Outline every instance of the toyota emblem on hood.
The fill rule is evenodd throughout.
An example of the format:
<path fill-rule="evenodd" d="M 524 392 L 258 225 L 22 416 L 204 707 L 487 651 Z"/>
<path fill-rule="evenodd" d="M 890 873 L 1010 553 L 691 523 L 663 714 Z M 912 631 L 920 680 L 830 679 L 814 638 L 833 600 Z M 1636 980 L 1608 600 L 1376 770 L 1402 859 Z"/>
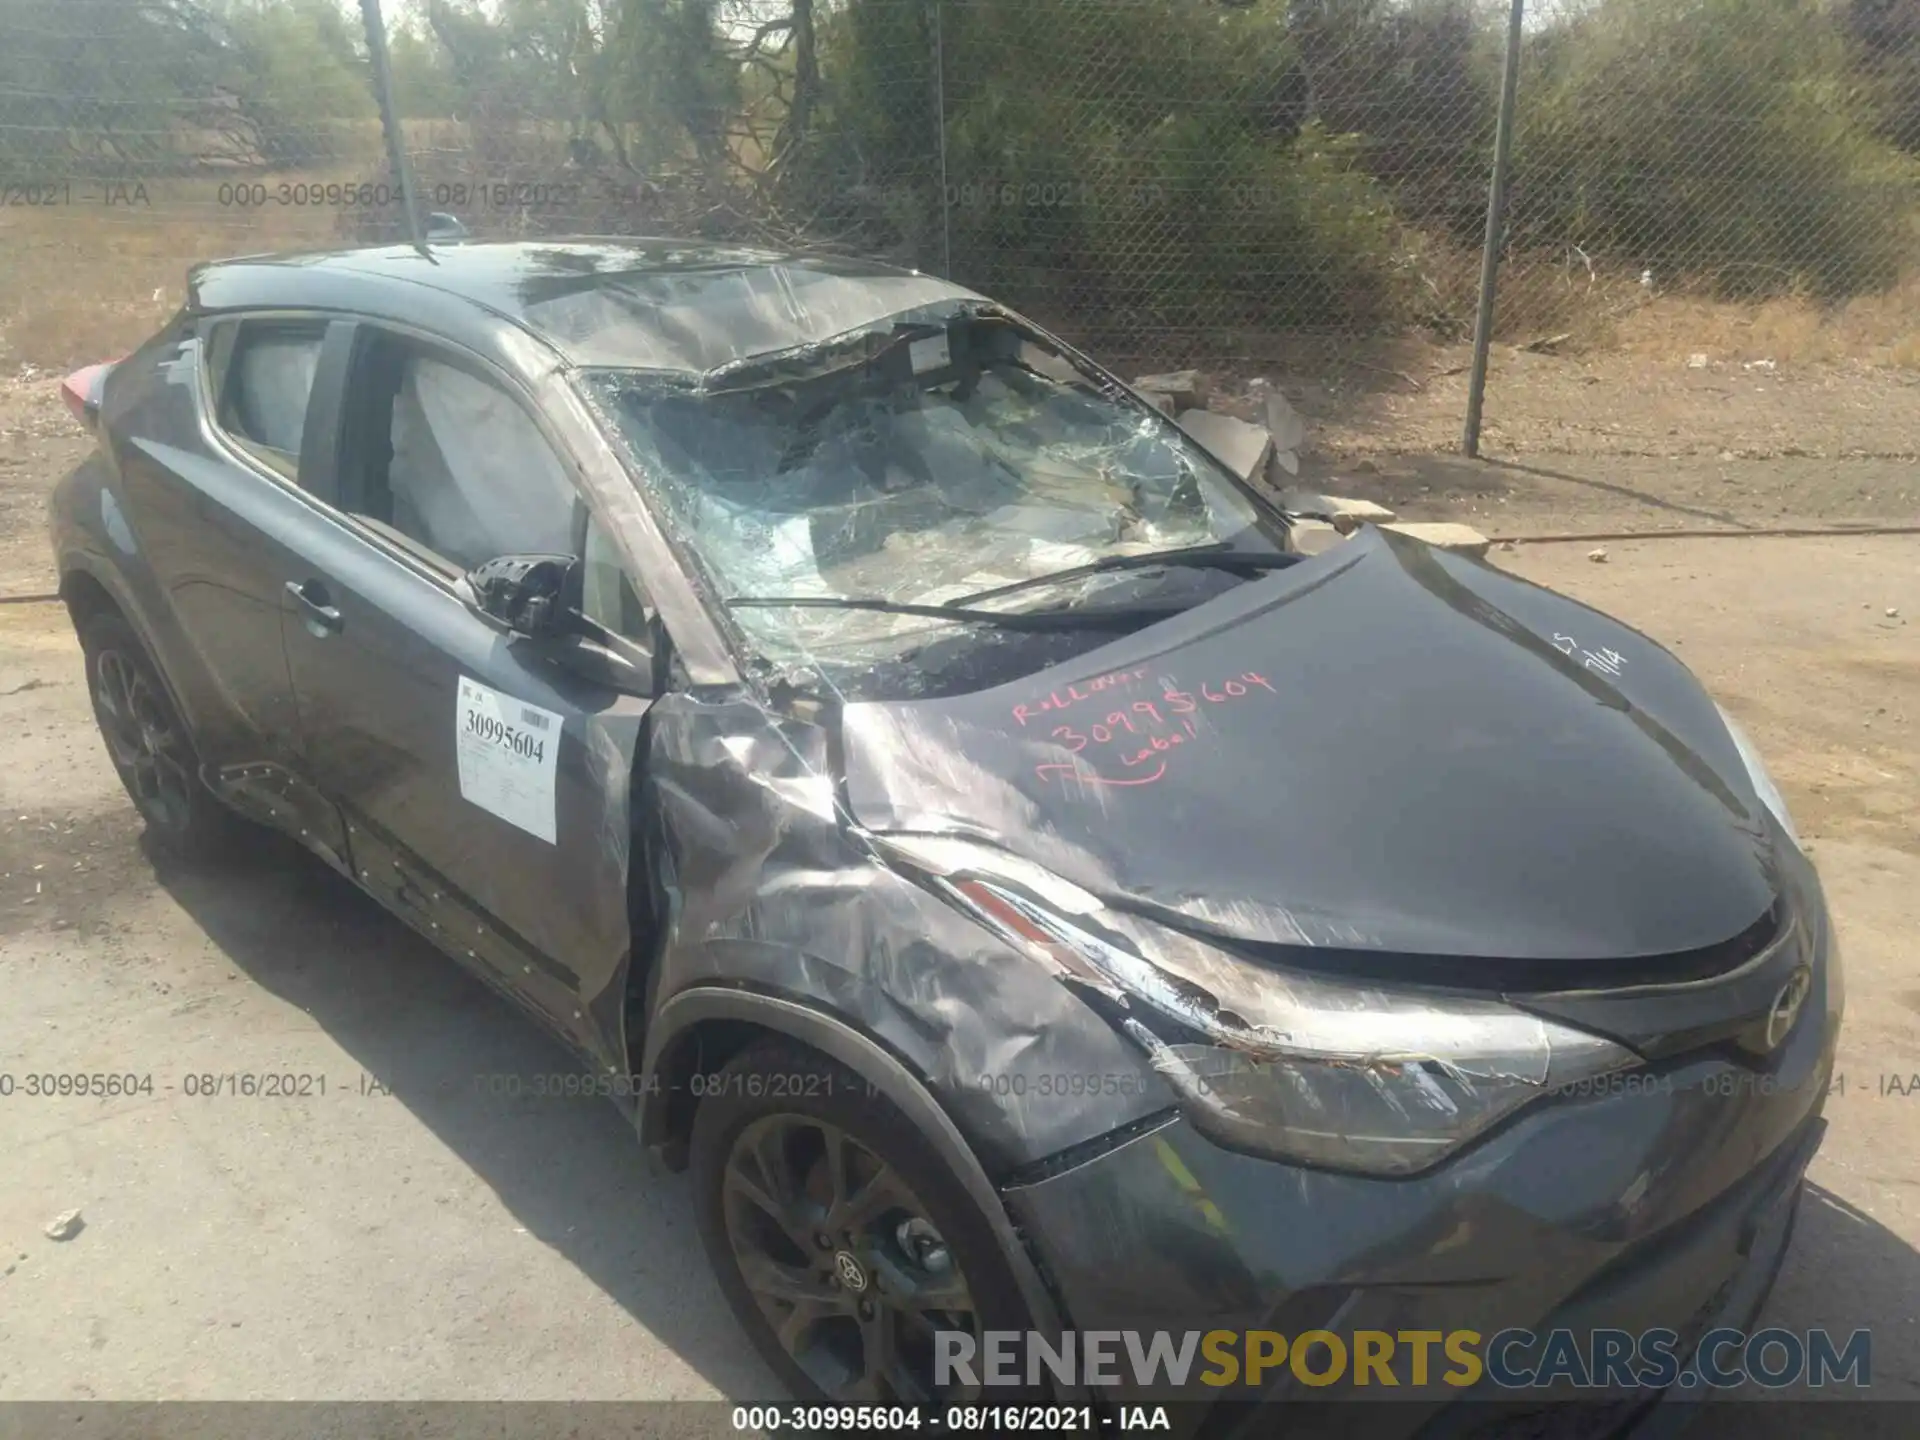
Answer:
<path fill-rule="evenodd" d="M 1793 1029 L 1811 988 L 1811 972 L 1807 966 L 1797 968 L 1774 998 L 1766 1021 L 1765 1044 L 1769 1051 L 1778 1046 Z"/>

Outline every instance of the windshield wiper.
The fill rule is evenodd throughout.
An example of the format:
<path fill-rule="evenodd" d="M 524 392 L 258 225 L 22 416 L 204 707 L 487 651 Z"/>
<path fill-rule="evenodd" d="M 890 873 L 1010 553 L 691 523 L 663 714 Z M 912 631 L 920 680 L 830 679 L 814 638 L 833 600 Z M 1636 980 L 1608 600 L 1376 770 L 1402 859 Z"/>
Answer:
<path fill-rule="evenodd" d="M 1110 555 L 1087 564 L 958 597 L 954 603 L 961 604 L 999 597 L 1046 585 L 1065 582 L 1105 572 L 1166 567 L 1211 568 L 1230 570 L 1264 571 L 1285 568 L 1297 563 L 1304 557 L 1290 552 L 1235 552 L 1223 543 L 1136 554 Z"/>
<path fill-rule="evenodd" d="M 1304 558 L 1289 552 L 1236 552 L 1221 544 L 1136 554 L 1108 556 L 1088 564 L 969 594 L 938 606 L 864 597 L 752 596 L 728 598 L 724 603 L 729 607 L 842 609 L 994 625 L 1011 630 L 1038 631 L 1099 627 L 1106 624 L 1125 624 L 1179 613 L 1185 606 L 1140 606 L 1061 608 L 1007 612 L 970 607 L 967 602 L 999 597 L 1042 586 L 1106 572 L 1153 568 L 1198 567 L 1259 572 L 1287 568 Z"/>
<path fill-rule="evenodd" d="M 925 605 L 871 598 L 749 596 L 729 598 L 724 602 L 728 607 L 837 609 L 920 617 L 962 623 L 988 624 L 1015 631 L 1040 631 L 1097 628 L 1168 617 L 1183 607 L 1139 606 L 1011 612 L 967 608 L 957 605 Z"/>

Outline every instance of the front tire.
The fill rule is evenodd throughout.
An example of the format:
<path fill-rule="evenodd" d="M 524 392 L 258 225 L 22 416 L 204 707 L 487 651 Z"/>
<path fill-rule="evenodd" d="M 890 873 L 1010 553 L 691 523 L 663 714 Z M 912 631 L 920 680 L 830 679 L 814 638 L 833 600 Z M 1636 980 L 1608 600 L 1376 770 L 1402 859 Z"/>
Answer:
<path fill-rule="evenodd" d="M 226 850 L 240 822 L 205 786 L 199 775 L 199 759 L 190 734 L 143 642 L 122 615 L 106 610 L 87 618 L 78 626 L 94 714 L 115 770 L 146 824 L 148 836 L 164 853 L 183 858 L 207 858 Z"/>
<path fill-rule="evenodd" d="M 992 1228 L 923 1134 L 891 1102 L 851 1071 L 796 1043 L 773 1039 L 753 1044 L 705 1083 L 693 1126 L 691 1164 L 701 1236 L 728 1302 L 764 1359 L 797 1398 L 810 1403 L 883 1405 L 979 1403 L 979 1387 L 936 1374 L 935 1333 L 959 1331 L 974 1338 L 971 1368 L 978 1375 L 982 1331 L 1029 1329 L 1028 1311 Z"/>

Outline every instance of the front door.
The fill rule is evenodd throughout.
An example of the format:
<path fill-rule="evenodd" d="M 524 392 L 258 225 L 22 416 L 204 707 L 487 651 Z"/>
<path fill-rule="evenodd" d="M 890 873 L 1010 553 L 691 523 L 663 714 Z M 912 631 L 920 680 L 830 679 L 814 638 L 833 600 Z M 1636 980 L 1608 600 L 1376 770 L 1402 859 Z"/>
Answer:
<path fill-rule="evenodd" d="M 315 527 L 287 588 L 286 647 L 310 774 L 348 815 L 350 852 L 360 880 L 417 927 L 584 1043 L 594 1031 L 587 1005 L 607 991 L 630 946 L 626 891 L 632 758 L 647 699 L 560 667 L 531 642 L 507 637 L 474 614 L 453 589 L 463 570 L 502 553 L 580 553 L 586 543 L 585 513 L 560 455 L 508 382 L 475 361 L 362 326 L 353 351 L 340 438 L 335 523 Z"/>

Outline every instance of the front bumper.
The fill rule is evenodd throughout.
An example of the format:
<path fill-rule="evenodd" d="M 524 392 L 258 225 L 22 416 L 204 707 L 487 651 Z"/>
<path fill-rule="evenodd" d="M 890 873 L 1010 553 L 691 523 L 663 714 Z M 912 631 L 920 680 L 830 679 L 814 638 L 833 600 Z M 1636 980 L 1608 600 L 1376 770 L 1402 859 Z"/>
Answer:
<path fill-rule="evenodd" d="M 1176 1117 L 1088 1160 L 1009 1188 L 1004 1196 L 1078 1331 L 1211 1332 L 1473 1331 L 1486 1338 L 1508 1328 L 1679 1332 L 1685 1355 L 1713 1325 L 1744 1325 L 1758 1309 L 1784 1252 L 1802 1176 L 1820 1140 L 1839 1018 L 1827 985 L 1821 985 L 1764 1073 L 1712 1054 L 1657 1067 L 1658 1089 L 1545 1101 L 1434 1172 L 1395 1181 L 1309 1169 L 1224 1150 Z M 1210 1436 L 1235 1433 L 1232 1402 L 1310 1402 L 1317 1433 L 1484 1440 L 1531 1434 L 1549 1392 L 1475 1388 L 1307 1389 L 1283 1368 L 1258 1389 L 1139 1386 L 1130 1375 L 1102 1394 L 1115 1403 L 1179 1400 L 1188 1424 Z M 1601 1436 L 1645 1418 L 1662 1391 L 1641 1390 L 1619 1398 Z M 1251 1434 L 1270 1430 L 1272 1414 L 1246 1418 Z"/>

